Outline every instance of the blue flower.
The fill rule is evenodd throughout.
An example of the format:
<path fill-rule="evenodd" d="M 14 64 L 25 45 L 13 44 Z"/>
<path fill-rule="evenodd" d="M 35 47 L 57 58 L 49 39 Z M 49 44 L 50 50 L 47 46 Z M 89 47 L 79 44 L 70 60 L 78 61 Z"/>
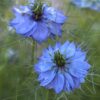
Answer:
<path fill-rule="evenodd" d="M 31 37 L 36 40 L 36 41 L 40 43 L 46 40 L 48 37 L 57 35 L 60 36 L 61 36 L 62 32 L 62 24 L 65 22 L 66 18 L 62 13 L 62 12 L 59 11 L 52 7 L 47 6 L 46 4 L 40 3 L 34 2 L 36 3 L 31 4 L 27 6 L 20 6 L 19 8 L 15 7 L 13 8 L 13 12 L 15 16 L 16 17 L 12 20 L 11 20 L 10 24 L 14 29 L 15 27 L 16 33 L 23 35 L 27 37 Z"/>
<path fill-rule="evenodd" d="M 96 11 L 100 12 L 100 0 L 96 1 L 98 2 L 93 3 L 90 7 L 90 9 L 96 10 Z"/>
<path fill-rule="evenodd" d="M 59 43 L 55 43 L 57 44 L 53 47 L 49 46 L 48 48 L 43 51 L 43 53 L 39 59 L 38 63 L 36 64 L 35 65 L 35 71 L 39 74 L 39 78 L 37 79 L 40 81 L 40 85 L 45 87 L 49 89 L 54 89 L 56 93 L 60 93 L 61 91 L 65 91 L 69 92 L 75 89 L 80 87 L 81 83 L 85 82 L 85 77 L 87 76 L 90 66 L 90 65 L 86 59 L 86 52 L 83 52 L 80 47 L 78 47 L 72 42 L 67 41 L 62 45 Z"/>
<path fill-rule="evenodd" d="M 84 8 L 89 8 L 93 10 L 100 11 L 100 0 L 72 0 L 72 3 L 76 5 L 77 7 Z"/>
<path fill-rule="evenodd" d="M 73 3 L 77 6 L 81 8 L 87 8 L 91 6 L 91 2 L 87 2 L 87 0 L 72 0 L 72 4 Z"/>

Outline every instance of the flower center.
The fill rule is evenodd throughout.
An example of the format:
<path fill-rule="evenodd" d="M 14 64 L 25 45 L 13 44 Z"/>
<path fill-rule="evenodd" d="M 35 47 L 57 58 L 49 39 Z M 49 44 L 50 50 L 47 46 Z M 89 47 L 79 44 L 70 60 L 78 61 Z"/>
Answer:
<path fill-rule="evenodd" d="M 43 10 L 42 11 L 43 3 L 39 3 L 41 2 L 37 3 L 37 1 L 32 8 L 33 16 L 32 17 L 36 20 L 40 20 L 41 19 Z"/>
<path fill-rule="evenodd" d="M 60 67 L 64 67 L 66 63 L 66 61 L 63 55 L 58 51 L 56 53 L 55 51 L 54 58 L 54 64 L 55 62 L 57 66 Z"/>

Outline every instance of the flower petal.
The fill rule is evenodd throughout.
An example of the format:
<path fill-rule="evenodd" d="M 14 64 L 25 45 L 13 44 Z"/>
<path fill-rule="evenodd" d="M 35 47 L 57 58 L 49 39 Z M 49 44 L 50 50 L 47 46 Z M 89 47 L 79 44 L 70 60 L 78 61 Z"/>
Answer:
<path fill-rule="evenodd" d="M 61 36 L 62 34 L 62 25 L 60 24 L 54 23 L 56 22 L 52 22 L 47 26 L 50 28 L 50 32 L 55 35 Z"/>
<path fill-rule="evenodd" d="M 54 51 L 58 51 L 61 45 L 61 43 L 59 42 L 57 42 L 54 48 Z"/>
<path fill-rule="evenodd" d="M 31 12 L 31 8 L 30 10 L 29 6 L 22 6 L 22 5 L 19 7 L 22 14 L 31 14 L 29 15 L 33 14 Z"/>
<path fill-rule="evenodd" d="M 42 73 L 40 74 L 39 79 L 41 82 L 41 84 L 39 85 L 44 86 L 50 83 L 54 78 L 56 74 L 55 71 L 50 70 L 52 71 L 48 71 L 44 73 Z M 42 82 L 41 80 L 42 78 Z"/>
<path fill-rule="evenodd" d="M 24 14 L 28 14 L 31 15 L 32 13 L 31 14 L 31 9 L 27 6 L 22 6 L 22 4 L 19 8 L 17 7 L 13 7 L 12 12 L 13 10 L 14 15 L 17 17 Z"/>
<path fill-rule="evenodd" d="M 22 11 L 21 13 L 21 10 L 15 7 L 14 6 L 12 10 L 15 16 L 17 16 L 21 15 Z"/>
<path fill-rule="evenodd" d="M 33 33 L 32 36 L 36 41 L 40 43 L 48 38 L 49 34 L 49 32 L 47 26 L 44 22 L 38 22 L 36 28 L 35 33 L 34 31 L 34 35 Z"/>
<path fill-rule="evenodd" d="M 55 9 L 51 7 L 45 6 L 44 9 L 44 17 L 46 17 L 48 19 L 57 23 L 64 23 L 66 19 L 66 17 L 61 13 L 63 12 L 58 11 Z"/>
<path fill-rule="evenodd" d="M 63 54 L 67 53 L 66 52 L 66 50 L 70 43 L 68 42 L 70 41 L 66 41 L 60 48 L 60 52 Z"/>
<path fill-rule="evenodd" d="M 88 70 L 89 69 L 91 65 L 85 61 L 73 61 L 71 65 L 73 67 L 71 68 L 81 69 Z"/>
<path fill-rule="evenodd" d="M 31 29 L 34 28 L 36 24 L 36 22 L 30 19 L 30 16 L 24 15 L 22 17 L 19 18 L 16 18 L 16 19 L 12 20 L 11 25 L 12 27 L 14 27 L 16 30 L 17 33 L 19 33 L 19 34 L 24 34 L 30 31 Z M 19 21 L 19 23 L 17 21 Z M 17 23 L 16 23 L 17 22 Z"/>
<path fill-rule="evenodd" d="M 82 8 L 86 8 L 91 6 L 91 4 L 93 3 L 89 2 L 82 0 L 84 1 L 80 0 L 72 0 L 72 4 L 73 3 L 77 6 Z"/>
<path fill-rule="evenodd" d="M 52 47 L 50 45 L 48 48 L 48 52 L 52 59 L 54 56 L 54 51 Z"/>
<path fill-rule="evenodd" d="M 21 12 L 20 9 L 19 9 L 15 7 L 13 7 L 13 12 L 16 17 L 15 19 L 14 17 L 14 19 L 10 21 L 10 25 L 13 26 L 13 24 L 17 24 L 22 21 L 20 19 L 24 18 L 23 17 Z"/>
<path fill-rule="evenodd" d="M 58 73 L 55 77 L 53 81 L 48 85 L 48 88 L 54 88 L 56 93 L 60 93 L 63 89 L 64 85 L 64 76 L 62 74 Z"/>
<path fill-rule="evenodd" d="M 64 90 L 70 92 L 71 91 L 69 82 L 68 81 L 67 79 L 65 82 Z"/>
<path fill-rule="evenodd" d="M 69 70 L 70 74 L 75 77 L 80 78 L 82 78 L 83 76 L 83 78 L 87 75 L 88 71 L 88 70 L 90 67 L 90 65 L 86 62 L 74 62 L 70 65 Z"/>
<path fill-rule="evenodd" d="M 71 59 L 71 60 L 78 61 L 84 61 L 86 57 L 86 53 L 85 52 L 77 51 L 76 50 L 75 54 Z"/>
<path fill-rule="evenodd" d="M 74 87 L 74 81 L 70 74 L 66 73 L 65 75 L 66 79 L 66 81 L 68 81 L 70 89 L 71 91 Z"/>
<path fill-rule="evenodd" d="M 73 42 L 69 44 L 69 45 L 66 49 L 66 57 L 68 58 L 72 57 L 75 53 L 76 49 L 75 44 Z"/>
<path fill-rule="evenodd" d="M 79 88 L 81 84 L 80 83 L 80 78 L 75 78 L 74 82 L 75 84 L 75 88 Z"/>
<path fill-rule="evenodd" d="M 44 72 L 49 70 L 53 67 L 53 63 L 48 63 L 41 61 L 43 62 L 39 62 L 39 63 L 35 65 L 35 71 L 38 72 Z"/>
<path fill-rule="evenodd" d="M 29 3 L 32 4 L 36 1 L 34 0 L 28 0 Z"/>

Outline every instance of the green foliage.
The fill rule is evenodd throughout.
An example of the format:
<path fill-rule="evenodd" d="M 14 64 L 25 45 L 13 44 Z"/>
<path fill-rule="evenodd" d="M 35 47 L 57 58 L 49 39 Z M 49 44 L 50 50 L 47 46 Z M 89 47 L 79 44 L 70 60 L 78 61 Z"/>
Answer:
<path fill-rule="evenodd" d="M 43 48 L 48 46 L 48 44 L 52 44 L 53 45 L 58 40 L 62 42 L 66 41 L 67 39 L 71 41 L 74 41 L 80 44 L 82 48 L 88 52 L 88 59 L 92 67 L 88 76 L 86 79 L 86 83 L 82 85 L 81 89 L 76 90 L 71 93 L 67 93 L 63 92 L 61 94 L 57 94 L 52 90 L 48 90 L 44 88 L 39 86 L 39 84 L 37 80 L 37 76 L 33 69 L 32 58 L 32 39 L 30 38 L 24 38 L 16 34 L 13 30 L 8 27 L 8 22 L 12 15 L 11 12 L 11 8 L 14 0 L 0 0 L 0 100 L 99 100 L 100 98 L 100 47 L 100 13 L 87 9 L 81 9 L 77 8 L 69 3 L 69 0 L 59 0 L 56 2 L 65 13 L 68 17 L 68 21 L 66 23 L 63 28 L 63 34 L 62 38 L 57 37 L 55 40 L 48 40 L 48 43 L 43 43 L 41 47 L 38 43 L 35 50 L 35 62 L 36 62 L 39 55 L 40 55 Z M 25 3 L 24 0 L 18 3 Z M 60 3 L 63 3 L 63 6 L 60 6 Z M 11 55 L 8 54 L 11 53 Z"/>

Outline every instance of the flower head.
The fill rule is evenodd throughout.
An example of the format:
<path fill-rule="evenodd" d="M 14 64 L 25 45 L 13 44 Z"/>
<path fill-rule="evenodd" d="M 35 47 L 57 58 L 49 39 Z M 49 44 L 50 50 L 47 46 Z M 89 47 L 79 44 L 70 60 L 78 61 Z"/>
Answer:
<path fill-rule="evenodd" d="M 23 35 L 27 37 L 31 37 L 36 40 L 36 41 L 40 43 L 46 40 L 48 37 L 56 35 L 61 36 L 62 32 L 62 24 L 65 22 L 66 18 L 62 13 L 62 12 L 59 11 L 52 7 L 50 7 L 45 4 L 39 2 L 35 2 L 27 6 L 21 6 L 18 8 L 16 8 L 14 7 L 13 11 L 15 15 L 16 19 L 15 17 L 12 21 L 11 19 L 10 25 L 15 28 L 16 32 L 19 34 Z"/>
<path fill-rule="evenodd" d="M 88 8 L 98 11 L 100 11 L 100 0 L 72 0 L 72 3 L 76 5 L 77 7 L 84 8 Z"/>
<path fill-rule="evenodd" d="M 40 81 L 40 85 L 45 87 L 49 89 L 54 89 L 56 93 L 60 93 L 61 91 L 65 91 L 69 92 L 75 89 L 75 88 L 79 88 L 82 82 L 83 83 L 85 81 L 85 77 L 87 76 L 90 65 L 86 59 L 86 53 L 81 50 L 81 48 L 77 47 L 76 46 L 73 42 L 71 43 L 68 41 L 67 41 L 62 45 L 59 43 L 55 43 L 57 44 L 53 47 L 49 46 L 48 48 L 44 50 L 42 55 L 39 59 L 38 63 L 35 66 L 35 70 L 39 75 L 39 76 L 38 80 Z"/>

